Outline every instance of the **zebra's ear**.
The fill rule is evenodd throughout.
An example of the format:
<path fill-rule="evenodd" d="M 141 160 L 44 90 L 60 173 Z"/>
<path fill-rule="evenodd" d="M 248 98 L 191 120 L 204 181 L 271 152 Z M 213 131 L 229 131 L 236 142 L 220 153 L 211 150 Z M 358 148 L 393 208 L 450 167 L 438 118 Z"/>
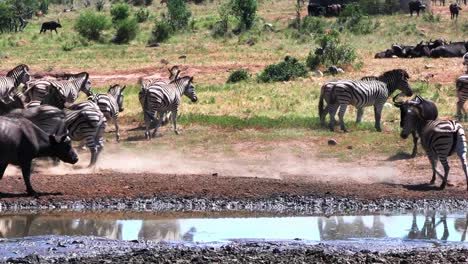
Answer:
<path fill-rule="evenodd" d="M 191 75 L 189 82 L 192 83 L 193 83 L 193 81 L 194 77 L 192 76 Z"/>
<path fill-rule="evenodd" d="M 126 86 L 125 84 L 121 89 L 120 93 L 121 91 L 121 93 L 125 90 Z"/>

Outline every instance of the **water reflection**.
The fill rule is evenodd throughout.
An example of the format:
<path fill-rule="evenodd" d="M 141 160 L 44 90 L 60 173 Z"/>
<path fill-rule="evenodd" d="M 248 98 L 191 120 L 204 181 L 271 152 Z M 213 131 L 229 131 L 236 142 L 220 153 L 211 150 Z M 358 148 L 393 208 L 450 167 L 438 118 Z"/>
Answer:
<path fill-rule="evenodd" d="M 107 214 L 103 215 L 95 214 L 31 215 L 0 215 L 0 238 L 7 238 L 44 235 L 96 236 L 114 239 L 126 240 L 179 241 L 207 242 L 231 239 L 293 239 L 297 238 L 316 241 L 357 239 L 355 238 L 389 238 L 452 241 L 466 241 L 466 237 L 468 225 L 468 214 L 443 214 L 431 212 L 420 214 L 375 215 L 351 216 L 311 217 L 271 217 L 249 218 L 187 218 L 186 214 L 179 217 L 159 215 L 135 214 L 127 216 Z"/>

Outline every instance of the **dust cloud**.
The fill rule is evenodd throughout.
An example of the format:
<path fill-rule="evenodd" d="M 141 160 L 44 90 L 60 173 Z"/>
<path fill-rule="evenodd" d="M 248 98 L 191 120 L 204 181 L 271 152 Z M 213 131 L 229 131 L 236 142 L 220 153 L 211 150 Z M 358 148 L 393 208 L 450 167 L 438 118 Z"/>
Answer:
<path fill-rule="evenodd" d="M 234 153 L 218 151 L 207 153 L 194 151 L 189 153 L 174 151 L 161 150 L 152 152 L 111 146 L 102 151 L 96 168 L 87 168 L 89 161 L 89 154 L 86 150 L 79 153 L 80 159 L 79 164 L 73 165 L 61 163 L 57 166 L 52 166 L 51 162 L 36 162 L 34 169 L 35 173 L 56 175 L 73 174 L 88 174 L 104 172 L 130 173 L 181 174 L 196 174 L 209 175 L 216 174 L 221 177 L 252 177 L 285 180 L 295 179 L 308 181 L 333 182 L 342 182 L 351 181 L 363 183 L 376 183 L 380 182 L 393 183 L 397 181 L 398 169 L 387 163 L 378 162 L 374 164 L 365 161 L 352 163 L 345 163 L 329 159 L 319 159 L 309 150 L 299 154 L 285 147 L 274 148 L 270 150 L 261 152 L 244 151 L 240 150 Z M 21 175 L 21 171 L 13 166 L 9 166 L 5 175 Z"/>

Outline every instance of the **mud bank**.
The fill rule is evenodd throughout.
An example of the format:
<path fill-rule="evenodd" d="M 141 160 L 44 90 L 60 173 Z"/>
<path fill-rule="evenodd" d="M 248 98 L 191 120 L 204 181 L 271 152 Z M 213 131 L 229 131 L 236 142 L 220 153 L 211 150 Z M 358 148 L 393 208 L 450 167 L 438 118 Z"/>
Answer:
<path fill-rule="evenodd" d="M 101 198 L 64 201 L 44 199 L 24 200 L 8 200 L 0 201 L 0 212 L 7 212 L 39 210 L 69 210 L 76 211 L 91 210 L 126 211 L 181 212 L 187 211 L 200 212 L 243 211 L 252 212 L 263 212 L 280 214 L 311 215 L 319 215 L 324 214 L 329 215 L 340 214 L 393 211 L 400 210 L 413 210 L 464 211 L 468 210 L 468 199 L 420 199 L 416 200 L 406 199 L 364 199 L 330 196 L 321 197 L 317 196 L 295 196 L 287 195 L 267 198 L 238 199 L 190 197 L 176 197 L 132 198 Z"/>
<path fill-rule="evenodd" d="M 139 241 L 128 242 L 80 237 L 71 238 L 63 237 L 39 237 L 21 241 L 0 242 L 5 249 L 5 244 L 9 245 L 10 256 L 2 261 L 8 263 L 176 263 L 209 263 L 213 262 L 222 263 L 304 263 L 396 263 L 446 263 L 467 262 L 468 248 L 448 244 L 444 245 L 435 245 L 431 243 L 416 242 L 410 244 L 399 241 L 359 241 L 312 244 L 305 241 L 235 241 L 223 243 L 203 244 L 185 244 L 155 243 Z M 24 255 L 28 253 L 28 248 L 35 247 L 35 253 Z"/>

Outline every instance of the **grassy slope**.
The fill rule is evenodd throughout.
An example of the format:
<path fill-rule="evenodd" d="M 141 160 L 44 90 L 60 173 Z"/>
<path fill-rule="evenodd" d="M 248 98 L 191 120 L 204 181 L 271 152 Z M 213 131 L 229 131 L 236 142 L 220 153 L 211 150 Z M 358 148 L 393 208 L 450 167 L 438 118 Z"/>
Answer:
<path fill-rule="evenodd" d="M 212 127 L 225 128 L 232 132 L 244 129 L 239 139 L 251 137 L 257 138 L 259 133 L 264 138 L 274 139 L 281 138 L 323 137 L 338 136 L 342 144 L 331 155 L 358 157 L 371 150 L 386 154 L 395 153 L 395 149 L 409 148 L 398 139 L 398 110 L 390 107 L 384 109 L 385 133 L 373 133 L 373 111 L 367 108 L 364 124 L 357 127 L 351 122 L 355 116 L 355 110 L 350 107 L 346 116 L 351 133 L 337 135 L 318 128 L 317 109 L 319 90 L 325 79 L 304 78 L 286 83 L 262 84 L 251 81 L 233 85 L 222 85 L 229 72 L 217 70 L 223 66 L 240 67 L 261 66 L 276 62 L 290 54 L 303 60 L 314 45 L 312 37 L 291 38 L 291 30 L 287 28 L 288 20 L 294 16 L 294 7 L 288 0 L 275 1 L 262 0 L 259 9 L 259 14 L 267 23 L 272 23 L 280 32 L 249 33 L 228 39 L 213 39 L 207 25 L 216 20 L 218 0 L 206 5 L 190 6 L 195 18 L 195 30 L 177 35 L 159 48 L 150 49 L 145 47 L 153 22 L 142 23 L 137 39 L 128 45 L 119 45 L 95 43 L 68 51 L 61 50 L 64 43 L 77 40 L 78 36 L 73 31 L 73 22 L 78 13 L 63 13 L 59 15 L 64 28 L 57 34 L 38 35 L 40 22 L 56 18 L 61 7 L 55 7 L 47 18 L 34 19 L 23 34 L 8 34 L 0 36 L 0 55 L 2 64 L 1 69 L 6 70 L 19 63 L 27 63 L 34 70 L 48 71 L 53 70 L 86 70 L 94 72 L 108 72 L 156 66 L 161 66 L 159 62 L 163 58 L 175 63 L 191 67 L 198 66 L 212 67 L 214 71 L 195 76 L 200 100 L 196 105 L 185 100 L 181 107 L 182 116 L 179 122 L 184 126 L 195 124 Z M 430 23 L 404 15 L 375 17 L 381 24 L 374 34 L 359 36 L 344 34 L 344 38 L 358 49 L 361 61 L 365 62 L 376 52 L 384 49 L 394 42 L 411 43 L 430 38 L 462 39 L 468 36 L 468 32 L 461 29 L 468 20 L 463 14 L 455 24 L 443 17 L 440 23 Z M 412 84 L 418 92 L 437 102 L 442 116 L 453 116 L 456 98 L 452 87 L 416 82 Z M 126 90 L 124 121 L 131 122 L 142 120 L 137 94 L 139 88 L 135 85 Z M 159 1 L 155 1 L 152 15 L 157 17 L 165 7 L 159 6 Z M 353 155 L 342 154 L 346 145 L 353 145 Z M 244 44 L 247 38 L 256 38 L 257 44 L 251 47 Z M 358 70 L 346 74 L 350 77 L 362 76 Z M 207 138 L 195 137 L 195 142 L 206 142 Z M 187 54 L 187 60 L 183 61 L 177 58 L 182 54 Z M 110 30 L 104 35 L 108 40 L 112 34 Z M 218 135 L 223 138 L 226 131 L 222 130 Z M 106 90 L 102 86 L 98 91 Z M 245 128 L 254 128 L 258 130 L 249 130 Z"/>

